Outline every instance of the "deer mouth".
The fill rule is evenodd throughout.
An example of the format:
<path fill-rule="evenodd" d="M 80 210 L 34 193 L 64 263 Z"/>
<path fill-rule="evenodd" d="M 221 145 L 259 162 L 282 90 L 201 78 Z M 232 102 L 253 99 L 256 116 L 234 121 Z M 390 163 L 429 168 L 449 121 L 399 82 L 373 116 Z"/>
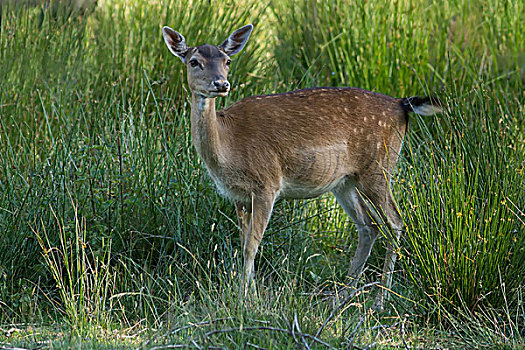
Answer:
<path fill-rule="evenodd" d="M 229 92 L 229 89 L 219 89 L 215 90 L 209 91 L 209 95 L 212 97 L 223 96 L 227 96 Z"/>
<path fill-rule="evenodd" d="M 209 98 L 222 97 L 227 96 L 229 92 L 229 89 L 218 88 L 216 89 L 210 89 L 194 90 L 194 94 L 195 93 L 205 98 Z"/>

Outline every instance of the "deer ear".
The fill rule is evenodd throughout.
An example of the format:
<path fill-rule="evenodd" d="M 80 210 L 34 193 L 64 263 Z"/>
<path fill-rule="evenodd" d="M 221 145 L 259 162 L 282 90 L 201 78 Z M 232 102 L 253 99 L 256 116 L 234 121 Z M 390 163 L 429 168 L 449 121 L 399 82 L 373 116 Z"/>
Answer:
<path fill-rule="evenodd" d="M 244 47 L 249 38 L 253 28 L 253 25 L 249 24 L 233 32 L 219 47 L 224 50 L 225 53 L 229 56 L 235 55 L 241 51 Z"/>
<path fill-rule="evenodd" d="M 169 27 L 165 26 L 162 30 L 163 36 L 166 44 L 169 49 L 174 55 L 178 57 L 185 63 L 185 57 L 188 49 L 186 44 L 185 39 L 182 34 L 179 33 Z"/>

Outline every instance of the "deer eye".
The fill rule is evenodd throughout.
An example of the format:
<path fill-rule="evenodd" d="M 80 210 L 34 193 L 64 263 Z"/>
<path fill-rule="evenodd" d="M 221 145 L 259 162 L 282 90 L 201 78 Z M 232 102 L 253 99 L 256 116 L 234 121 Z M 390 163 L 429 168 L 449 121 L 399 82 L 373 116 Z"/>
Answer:
<path fill-rule="evenodd" d="M 191 59 L 193 60 L 189 60 L 191 61 L 189 62 L 192 67 L 195 67 L 199 65 L 199 62 L 195 59 Z"/>
<path fill-rule="evenodd" d="M 229 66 L 230 66 L 231 62 L 231 61 L 229 58 L 226 62 L 226 65 Z"/>

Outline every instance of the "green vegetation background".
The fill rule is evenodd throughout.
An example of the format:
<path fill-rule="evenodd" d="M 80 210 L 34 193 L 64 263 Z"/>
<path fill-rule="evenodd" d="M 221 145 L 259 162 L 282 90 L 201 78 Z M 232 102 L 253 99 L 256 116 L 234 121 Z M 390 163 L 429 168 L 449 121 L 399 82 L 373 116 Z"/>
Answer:
<path fill-rule="evenodd" d="M 525 334 L 524 290 L 525 256 L 525 4 L 520 1 L 491 0 L 399 1 L 254 1 L 139 1 L 107 0 L 82 13 L 45 5 L 21 6 L 0 3 L 0 326 L 0 345 L 60 347 L 173 347 L 280 348 L 398 346 L 430 347 L 434 344 L 469 347 L 522 347 Z M 332 314 L 332 304 L 322 296 L 342 285 L 357 241 L 354 227 L 330 195 L 307 201 L 283 201 L 277 205 L 256 262 L 259 293 L 247 308 L 238 299 L 239 245 L 233 205 L 218 196 L 191 144 L 189 132 L 190 99 L 183 65 L 164 46 L 160 29 L 167 24 L 184 35 L 189 45 L 221 43 L 233 30 L 250 22 L 256 27 L 244 51 L 232 59 L 232 94 L 216 101 L 219 108 L 247 96 L 315 86 L 355 86 L 399 97 L 435 93 L 445 102 L 445 113 L 434 117 L 411 116 L 410 128 L 392 186 L 408 228 L 399 247 L 400 256 L 391 299 L 383 315 L 369 311 L 377 287 L 367 289 L 346 307 Z M 381 240 L 376 246 L 362 284 L 377 280 L 384 252 Z"/>

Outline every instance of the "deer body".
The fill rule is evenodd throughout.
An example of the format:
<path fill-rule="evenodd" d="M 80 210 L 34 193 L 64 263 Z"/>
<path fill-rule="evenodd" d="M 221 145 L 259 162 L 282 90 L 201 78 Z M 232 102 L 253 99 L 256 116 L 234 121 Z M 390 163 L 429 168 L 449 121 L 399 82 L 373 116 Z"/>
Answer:
<path fill-rule="evenodd" d="M 250 203 L 252 194 L 268 190 L 274 191 L 277 198 L 299 199 L 316 197 L 333 189 L 347 180 L 358 183 L 360 177 L 378 173 L 383 177 L 383 170 L 396 163 L 406 127 L 406 114 L 397 99 L 355 88 L 314 88 L 283 94 L 248 97 L 221 111 L 215 112 L 213 99 L 200 98 L 193 102 L 192 111 L 201 110 L 200 105 L 208 107 L 200 112 L 192 113 L 192 137 L 197 150 L 221 192 L 235 201 Z"/>
<path fill-rule="evenodd" d="M 184 61 L 188 68 L 188 81 L 192 94 L 191 128 L 193 143 L 219 190 L 234 201 L 239 221 L 244 257 L 243 283 L 245 290 L 252 279 L 254 258 L 272 211 L 275 201 L 280 198 L 313 198 L 330 191 L 355 223 L 359 234 L 359 241 L 350 269 L 354 284 L 361 273 L 376 238 L 380 234 L 379 225 L 386 224 L 390 233 L 382 280 L 386 288 L 390 288 L 396 253 L 394 247 L 403 225 L 389 188 L 391 174 L 396 164 L 406 130 L 409 111 L 427 115 L 440 111 L 429 98 L 416 98 L 400 99 L 355 88 L 313 88 L 281 94 L 248 97 L 221 111 L 215 111 L 215 97 L 228 94 L 229 84 L 226 79 L 231 56 L 242 50 L 253 28 L 249 25 L 236 31 L 220 46 L 204 45 L 188 48 L 182 35 L 167 27 L 162 30 L 169 50 Z M 383 289 L 378 301 L 381 307 L 385 293 Z"/>

